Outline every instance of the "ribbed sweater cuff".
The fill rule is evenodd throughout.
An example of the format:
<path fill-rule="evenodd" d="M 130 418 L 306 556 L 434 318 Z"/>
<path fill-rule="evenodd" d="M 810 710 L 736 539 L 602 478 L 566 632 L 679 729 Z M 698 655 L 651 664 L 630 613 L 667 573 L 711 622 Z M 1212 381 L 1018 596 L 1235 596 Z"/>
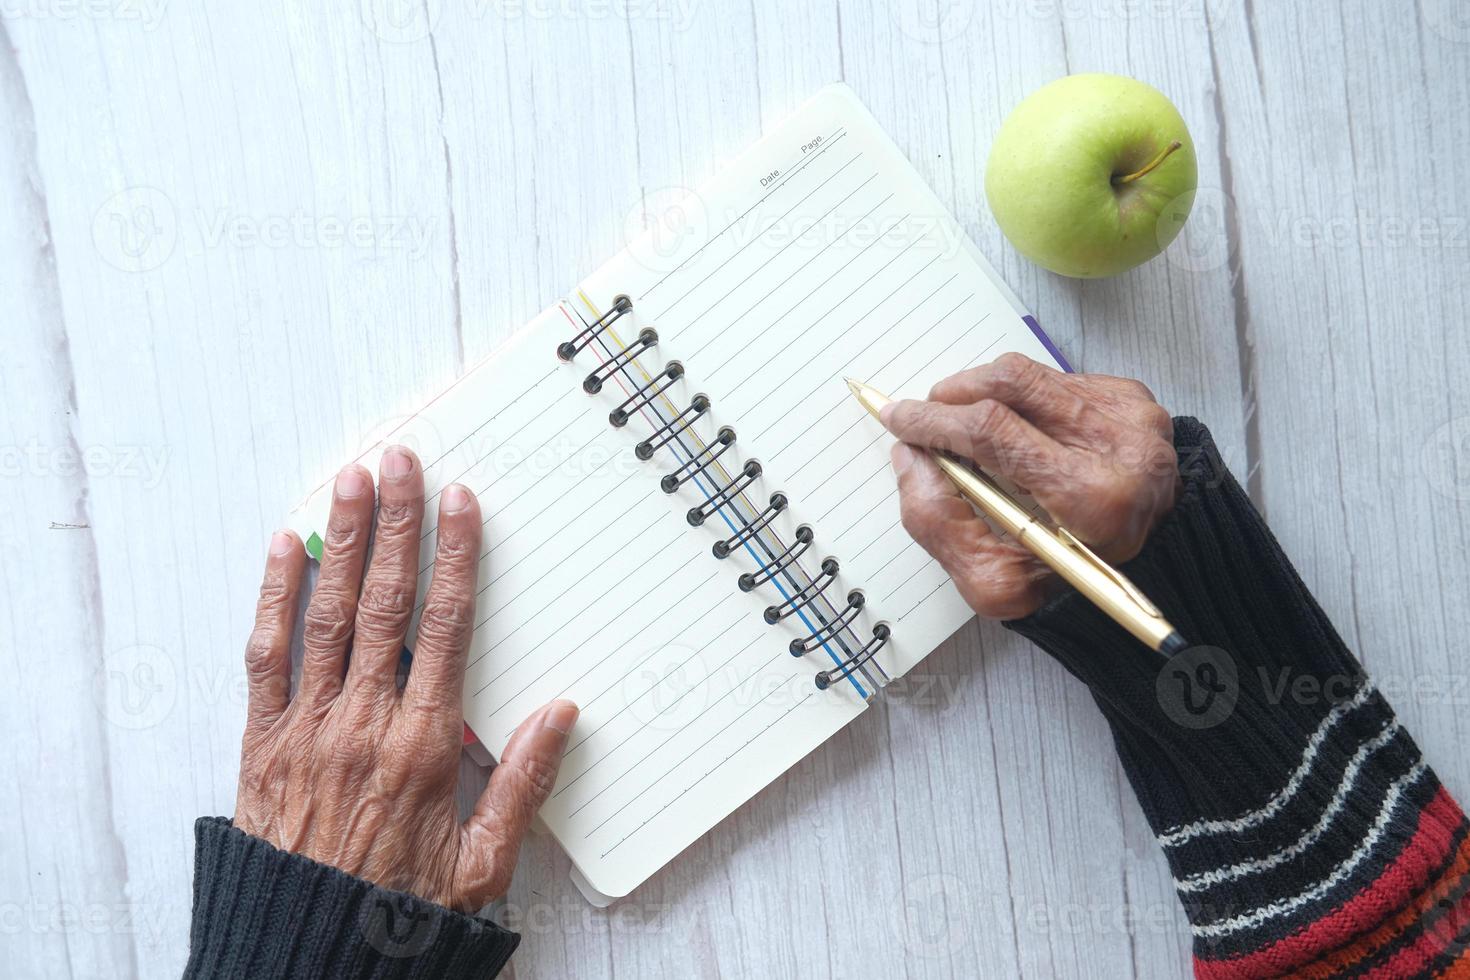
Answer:
<path fill-rule="evenodd" d="M 1308 591 L 1241 487 L 1227 472 L 1206 429 L 1194 419 L 1179 418 L 1174 432 L 1184 489 L 1174 509 L 1124 570 L 1193 646 L 1166 662 L 1135 640 L 1074 590 L 1062 594 L 1034 615 L 1005 625 L 1031 639 L 1087 684 L 1110 724 L 1124 769 L 1167 856 L 1194 934 L 1199 972 L 1227 976 L 1238 967 L 1274 970 L 1305 962 L 1386 921 L 1383 916 L 1425 889 L 1465 841 L 1464 818 Z M 1341 918 L 1358 895 L 1371 895 L 1374 911 L 1347 922 Z M 1418 869 L 1404 877 L 1405 861 Z"/>
<path fill-rule="evenodd" d="M 1193 646 L 1167 665 L 1076 591 L 1068 589 L 1031 617 L 1005 624 L 1038 644 L 1087 684 L 1115 729 L 1125 764 L 1146 765 L 1157 775 L 1136 788 L 1155 829 L 1262 805 L 1292 774 L 1306 745 L 1335 704 L 1358 697 L 1366 681 L 1361 668 L 1342 642 L 1242 490 L 1227 471 L 1206 428 L 1192 418 L 1175 419 L 1175 441 L 1184 487 L 1175 507 L 1124 570 Z M 1364 725 L 1381 728 L 1390 710 L 1375 696 Z"/>
<path fill-rule="evenodd" d="M 497 975 L 519 943 L 519 936 L 482 919 L 467 916 L 407 894 L 386 889 L 300 855 L 289 853 L 233 827 L 226 818 L 204 817 L 195 823 L 194 900 L 186 978 L 312 977 L 317 978 L 461 978 L 479 980 Z"/>

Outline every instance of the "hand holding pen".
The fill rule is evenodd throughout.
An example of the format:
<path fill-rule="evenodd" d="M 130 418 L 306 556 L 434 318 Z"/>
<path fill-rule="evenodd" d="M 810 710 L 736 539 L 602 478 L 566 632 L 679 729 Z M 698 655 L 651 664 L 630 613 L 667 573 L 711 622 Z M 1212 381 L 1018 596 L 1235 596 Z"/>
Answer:
<path fill-rule="evenodd" d="M 881 407 L 880 420 L 900 441 L 892 449 L 904 527 L 946 570 L 971 608 L 986 618 L 1013 619 L 1034 613 L 1058 584 L 1055 559 L 1045 560 L 1015 536 L 1000 536 L 978 514 L 934 456 L 911 449 L 915 445 L 976 462 L 985 471 L 1026 487 L 1062 529 L 1058 540 L 1070 541 L 1078 554 L 1118 582 L 1132 584 L 1108 568 L 1136 556 L 1153 529 L 1172 508 L 1180 485 L 1170 416 L 1140 382 L 1111 376 L 1062 373 L 1014 353 L 936 383 L 927 401 L 898 400 Z M 1138 594 L 1140 608 L 1151 609 L 1145 598 Z"/>

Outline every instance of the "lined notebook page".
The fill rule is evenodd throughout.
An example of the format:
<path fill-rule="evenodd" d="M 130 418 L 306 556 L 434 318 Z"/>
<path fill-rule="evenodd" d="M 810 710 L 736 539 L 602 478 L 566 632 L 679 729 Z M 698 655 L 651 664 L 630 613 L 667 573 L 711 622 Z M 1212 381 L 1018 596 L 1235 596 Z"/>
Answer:
<path fill-rule="evenodd" d="M 581 285 L 593 309 L 606 309 L 618 293 L 631 296 L 638 325 L 657 327 L 660 357 L 682 361 L 690 383 L 713 398 L 717 423 L 736 427 L 743 454 L 761 460 L 765 488 L 783 490 L 791 500 L 790 523 L 808 523 L 817 532 L 814 552 L 841 560 L 837 594 L 860 587 L 868 600 L 861 623 L 888 622 L 894 632 L 878 660 L 888 675 L 899 676 L 973 616 L 943 571 L 903 530 L 889 458 L 891 439 L 851 396 L 842 380 L 848 374 L 899 397 L 923 397 L 935 380 L 1013 350 L 1061 366 L 983 258 L 850 90 L 840 85 L 826 88 L 667 219 L 667 226 L 636 244 Z"/>
<path fill-rule="evenodd" d="M 415 448 L 425 466 L 428 505 L 421 549 L 420 602 L 433 570 L 437 494 L 452 481 L 476 490 L 486 516 L 474 632 L 465 682 L 465 719 L 496 755 L 521 719 L 554 697 L 570 697 L 583 708 L 543 819 L 594 890 L 612 896 L 625 894 L 860 712 L 866 703 L 852 684 L 819 692 L 812 679 L 820 664 L 792 657 L 761 615 L 771 596 L 735 588 L 736 568 L 711 556 L 709 539 L 686 523 L 690 497 L 660 491 L 658 460 L 638 461 L 632 447 L 650 431 L 635 421 L 620 430 L 609 425 L 608 412 L 624 397 L 612 383 L 597 397 L 584 394 L 579 384 L 598 362 L 589 354 L 568 365 L 555 358 L 556 345 L 577 332 L 569 309 L 559 306 L 540 316 L 492 357 L 370 448 L 359 460 L 373 471 L 385 446 L 397 442 Z M 303 538 L 324 533 L 332 488 L 326 482 L 292 517 Z"/>

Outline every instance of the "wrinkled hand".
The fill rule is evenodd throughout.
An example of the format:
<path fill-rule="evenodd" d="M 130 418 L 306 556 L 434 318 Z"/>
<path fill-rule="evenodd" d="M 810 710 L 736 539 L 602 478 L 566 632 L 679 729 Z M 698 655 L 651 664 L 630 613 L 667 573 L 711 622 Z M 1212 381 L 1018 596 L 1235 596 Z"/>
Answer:
<path fill-rule="evenodd" d="M 1013 619 L 1035 612 L 1056 585 L 1054 573 L 1017 542 L 994 534 L 926 453 L 914 452 L 906 443 L 944 451 L 976 461 L 989 474 L 1003 476 L 1030 491 L 1054 518 L 1106 559 L 1117 564 L 1136 556 L 1154 527 L 1172 509 L 1180 485 L 1171 418 L 1141 382 L 1100 375 L 1063 373 L 1017 354 L 1005 354 L 992 363 L 956 374 L 934 385 L 927 401 L 905 400 L 892 403 L 881 413 L 885 426 L 902 441 L 892 448 L 892 463 L 898 476 L 903 527 L 945 568 L 970 606 L 983 617 Z"/>
<path fill-rule="evenodd" d="M 462 911 L 473 911 L 506 892 L 526 829 L 555 782 L 559 760 L 578 709 L 568 701 L 552 702 L 524 722 L 512 737 L 469 819 L 460 823 L 454 797 L 462 739 L 461 690 L 474 613 L 482 518 L 474 495 L 456 484 L 440 494 L 435 571 L 425 599 L 410 671 L 401 688 L 396 677 L 415 602 L 424 500 L 423 470 L 412 452 L 394 446 L 383 455 L 380 471 L 381 498 L 373 536 L 374 489 L 367 469 L 350 465 L 337 477 L 318 584 L 306 611 L 300 689 L 291 693 L 291 635 L 305 575 L 305 552 L 298 538 L 280 531 L 272 539 L 254 629 L 247 646 L 248 707 L 234 825 L 279 847 L 369 880 Z"/>

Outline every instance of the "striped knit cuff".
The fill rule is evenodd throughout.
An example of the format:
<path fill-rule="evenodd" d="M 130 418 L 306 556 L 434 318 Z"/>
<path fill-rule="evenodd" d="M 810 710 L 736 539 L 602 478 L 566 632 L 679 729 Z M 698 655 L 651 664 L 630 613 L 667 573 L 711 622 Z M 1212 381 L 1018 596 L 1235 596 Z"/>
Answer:
<path fill-rule="evenodd" d="M 291 854 L 233 827 L 227 818 L 200 818 L 195 825 L 194 905 L 190 934 L 190 955 L 183 977 L 231 980 L 264 976 L 330 978 L 490 978 L 500 971 L 518 944 L 519 936 L 482 919 L 464 915 L 403 893 L 390 891 L 297 854 Z"/>
<path fill-rule="evenodd" d="M 1166 855 L 1194 934 L 1197 973 L 1203 977 L 1251 976 L 1398 956 L 1415 944 L 1426 960 L 1462 953 L 1470 905 L 1464 905 L 1466 820 L 1321 611 L 1240 487 L 1226 471 L 1206 429 L 1193 419 L 1176 419 L 1174 435 L 1185 489 L 1175 509 L 1125 571 L 1195 646 L 1163 664 L 1074 591 L 1063 595 L 1033 616 L 1007 625 L 1030 638 L 1086 683 L 1109 721 L 1124 768 Z M 1433 931 L 1414 909 L 1429 898 L 1441 914 Z"/>

